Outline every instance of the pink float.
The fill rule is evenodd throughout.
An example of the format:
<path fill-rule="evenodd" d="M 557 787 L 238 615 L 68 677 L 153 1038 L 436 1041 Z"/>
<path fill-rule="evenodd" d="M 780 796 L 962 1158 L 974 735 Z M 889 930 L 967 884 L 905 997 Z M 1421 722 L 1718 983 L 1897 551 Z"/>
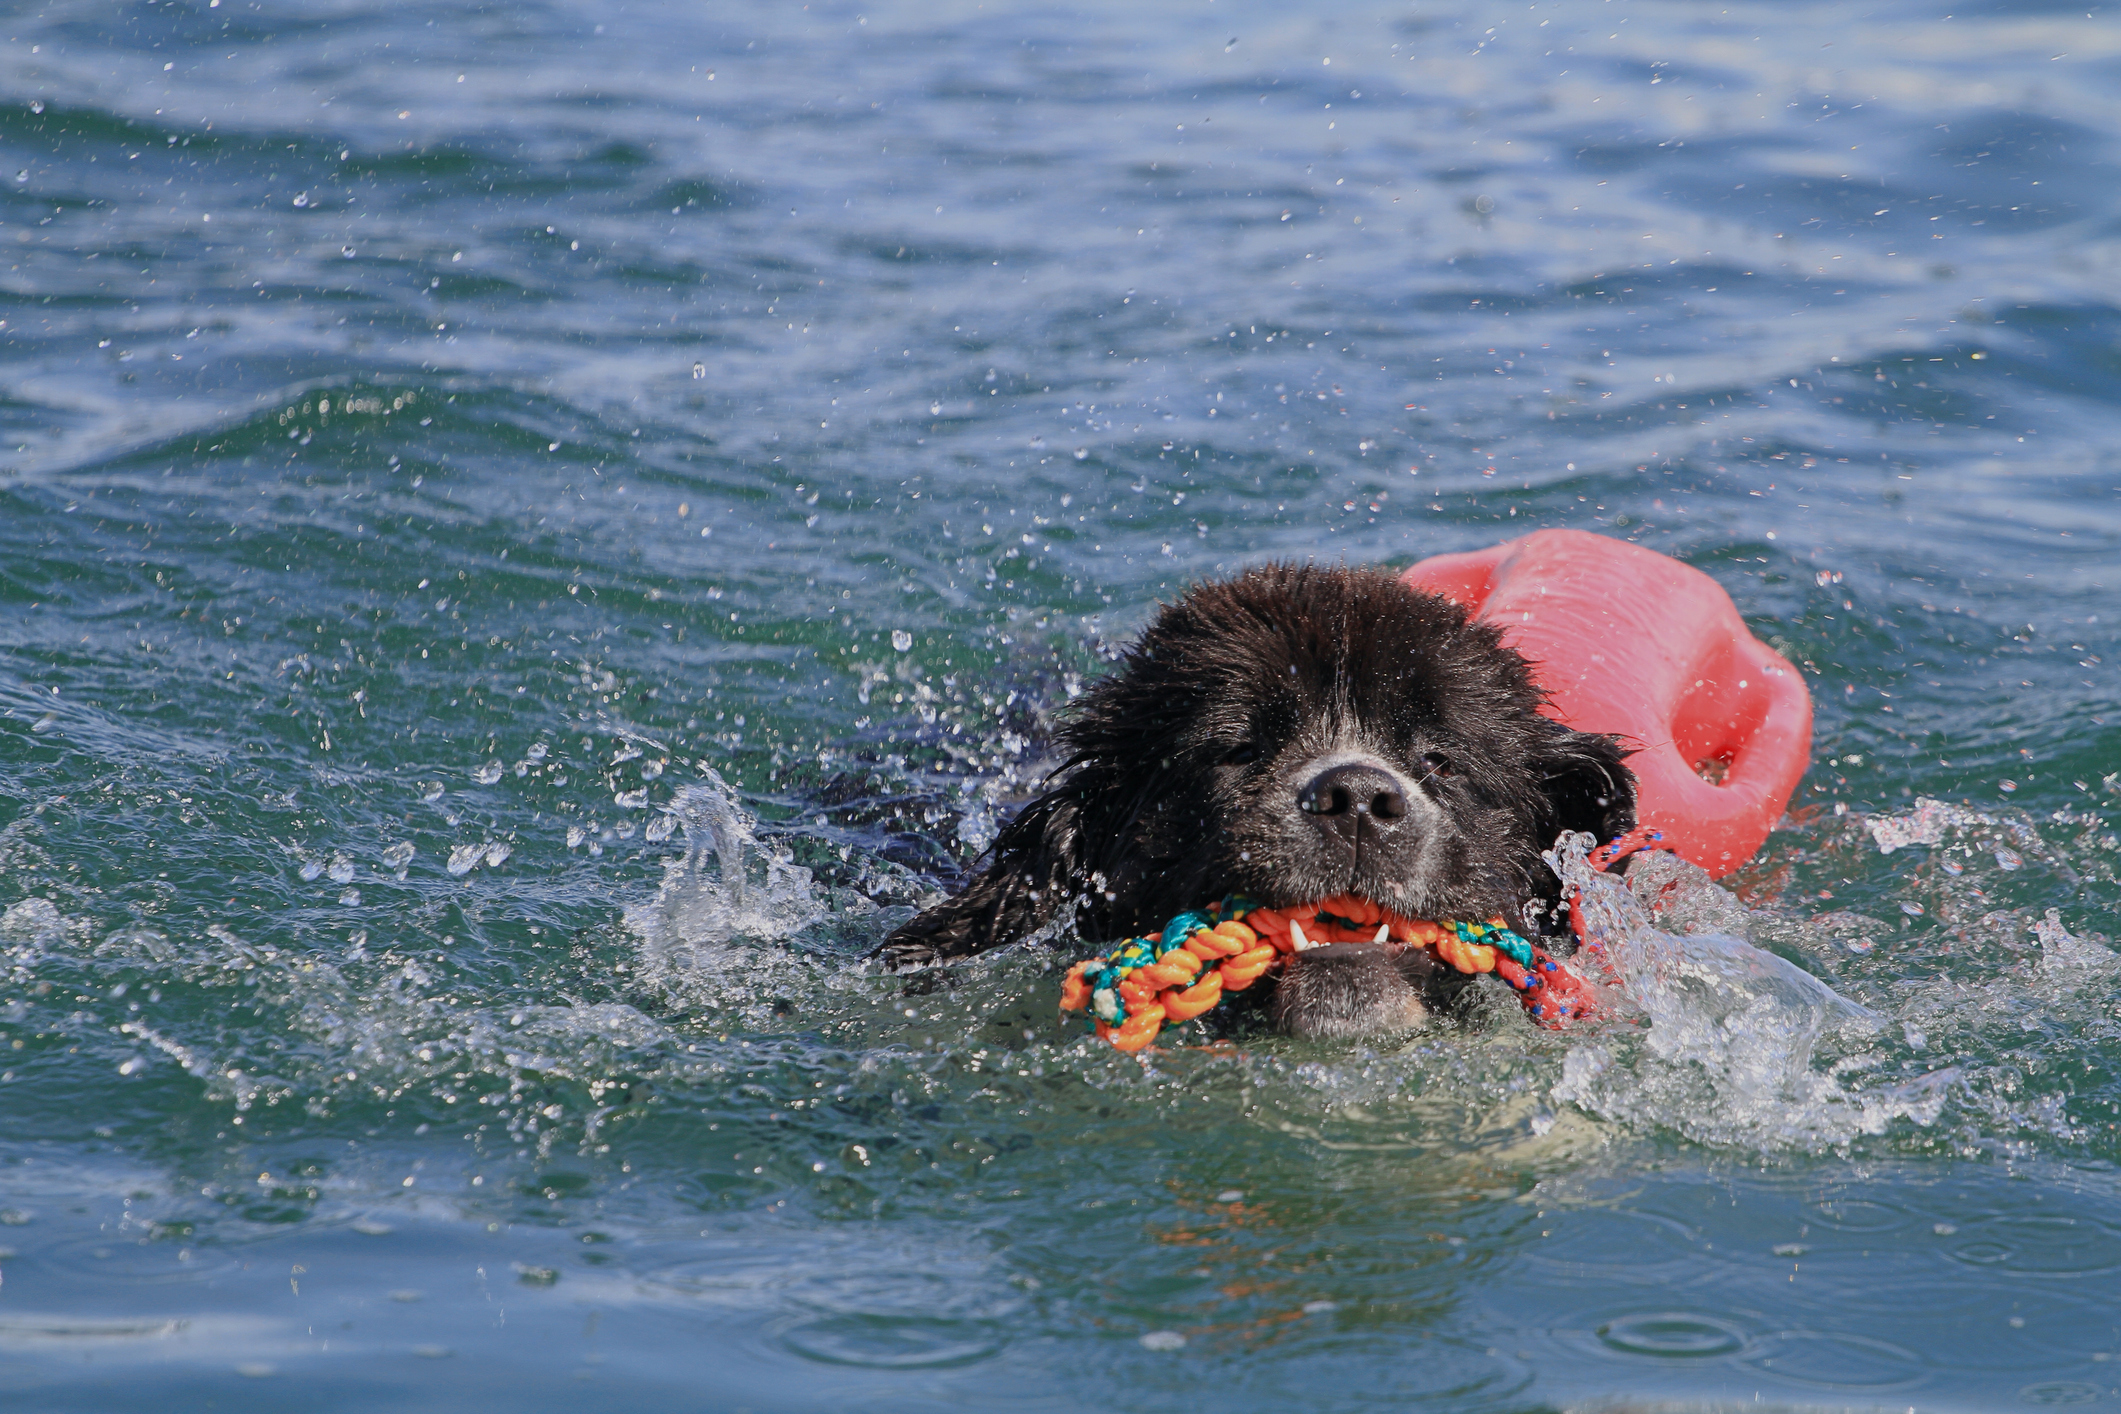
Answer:
<path fill-rule="evenodd" d="M 1405 571 L 1406 584 L 1449 597 L 1505 631 L 1505 642 L 1525 655 L 1549 697 L 1548 716 L 1579 730 L 1619 734 L 1635 752 L 1627 762 L 1638 778 L 1638 823 L 1663 833 L 1665 846 L 1720 877 L 1750 861 L 1780 817 L 1808 764 L 1812 716 L 1810 697 L 1798 670 L 1751 634 L 1723 588 L 1703 572 L 1644 547 L 1582 531 L 1546 529 L 1482 551 L 1434 556 Z"/>

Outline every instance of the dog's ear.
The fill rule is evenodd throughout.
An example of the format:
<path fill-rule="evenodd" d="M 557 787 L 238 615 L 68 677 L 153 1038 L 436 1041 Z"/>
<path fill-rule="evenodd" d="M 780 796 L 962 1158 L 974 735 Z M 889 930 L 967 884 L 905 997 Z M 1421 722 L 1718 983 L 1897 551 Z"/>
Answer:
<path fill-rule="evenodd" d="M 1083 881 L 1084 838 L 1080 805 L 1064 787 L 1036 800 L 999 833 L 986 869 L 960 893 L 916 916 L 889 934 L 877 954 L 893 970 L 962 958 L 1020 940 L 1052 920 Z"/>
<path fill-rule="evenodd" d="M 1636 781 L 1623 760 L 1628 753 L 1619 736 L 1577 731 L 1547 722 L 1551 735 L 1534 756 L 1546 802 L 1547 816 L 1538 822 L 1543 848 L 1564 831 L 1592 833 L 1601 844 L 1632 828 L 1636 822 Z"/>

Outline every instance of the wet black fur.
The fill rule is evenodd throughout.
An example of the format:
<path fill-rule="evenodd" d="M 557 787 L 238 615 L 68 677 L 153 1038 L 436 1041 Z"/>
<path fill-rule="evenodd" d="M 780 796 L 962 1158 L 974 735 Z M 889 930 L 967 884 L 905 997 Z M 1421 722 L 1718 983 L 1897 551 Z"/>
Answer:
<path fill-rule="evenodd" d="M 1195 589 L 1162 610 L 1117 668 L 1080 698 L 1058 733 L 1067 758 L 1046 789 L 1000 834 L 987 867 L 963 892 L 912 919 L 885 940 L 883 958 L 900 967 L 966 956 L 1025 938 L 1073 902 L 1081 936 L 1104 942 L 1159 927 L 1175 912 L 1236 891 L 1276 907 L 1354 892 L 1409 918 L 1524 918 L 1527 903 L 1552 904 L 1559 885 L 1538 855 L 1565 829 L 1608 838 L 1633 824 L 1634 785 L 1617 738 L 1569 731 L 1537 713 L 1542 698 L 1524 659 L 1450 601 L 1405 587 L 1391 571 L 1272 564 Z M 1297 796 L 1320 764 L 1352 759 L 1375 763 L 1423 796 L 1397 830 L 1369 821 L 1343 839 L 1297 808 Z"/>

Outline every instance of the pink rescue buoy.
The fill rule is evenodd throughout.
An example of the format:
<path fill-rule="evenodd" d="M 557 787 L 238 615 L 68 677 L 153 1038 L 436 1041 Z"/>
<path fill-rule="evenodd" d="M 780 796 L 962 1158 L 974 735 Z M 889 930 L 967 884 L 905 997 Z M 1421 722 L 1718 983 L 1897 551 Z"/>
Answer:
<path fill-rule="evenodd" d="M 1722 586 L 1697 569 L 1638 545 L 1576 530 L 1544 530 L 1480 551 L 1431 557 L 1405 571 L 1405 583 L 1450 598 L 1505 630 L 1505 642 L 1525 655 L 1550 699 L 1548 715 L 1578 730 L 1620 734 L 1636 752 L 1627 762 L 1639 780 L 1639 823 L 1664 833 L 1663 845 L 1720 877 L 1752 859 L 1780 817 L 1808 764 L 1812 715 L 1810 696 L 1797 669 L 1751 634 Z"/>

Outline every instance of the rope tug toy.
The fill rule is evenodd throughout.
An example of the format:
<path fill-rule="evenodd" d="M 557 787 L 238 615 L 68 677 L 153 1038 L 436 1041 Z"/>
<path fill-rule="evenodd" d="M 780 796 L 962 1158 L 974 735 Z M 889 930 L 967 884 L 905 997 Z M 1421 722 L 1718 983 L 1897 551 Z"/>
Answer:
<path fill-rule="evenodd" d="M 1210 1011 L 1227 993 L 1243 991 L 1297 952 L 1326 943 L 1394 944 L 1427 949 L 1462 974 L 1494 973 L 1511 986 L 1528 1015 L 1539 1025 L 1555 1029 L 1597 1012 L 1595 994 L 1589 984 L 1495 918 L 1484 922 L 1407 921 L 1366 900 L 1344 895 L 1310 906 L 1272 911 L 1235 894 L 1201 910 L 1178 914 L 1157 934 L 1129 938 L 1103 956 L 1076 962 L 1064 978 L 1059 1008 L 1065 1013 L 1088 1012 L 1097 1035 L 1125 1053 L 1147 1048 L 1165 1026 L 1183 1023 Z M 1640 827 L 1590 851 L 1586 861 L 1601 872 L 1641 849 L 1662 846 L 1663 832 Z M 1571 907 L 1571 928 L 1583 939 L 1582 909 Z"/>

